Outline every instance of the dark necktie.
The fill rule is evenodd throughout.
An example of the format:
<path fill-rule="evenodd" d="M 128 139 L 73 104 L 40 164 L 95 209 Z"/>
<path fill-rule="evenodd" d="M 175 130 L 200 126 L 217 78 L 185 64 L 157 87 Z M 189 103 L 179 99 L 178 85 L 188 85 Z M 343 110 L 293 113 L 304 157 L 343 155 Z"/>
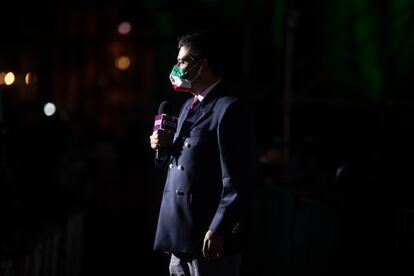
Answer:
<path fill-rule="evenodd" d="M 197 96 L 196 95 L 193 99 L 192 104 L 191 102 L 190 110 L 193 110 L 198 104 L 200 102 Z"/>

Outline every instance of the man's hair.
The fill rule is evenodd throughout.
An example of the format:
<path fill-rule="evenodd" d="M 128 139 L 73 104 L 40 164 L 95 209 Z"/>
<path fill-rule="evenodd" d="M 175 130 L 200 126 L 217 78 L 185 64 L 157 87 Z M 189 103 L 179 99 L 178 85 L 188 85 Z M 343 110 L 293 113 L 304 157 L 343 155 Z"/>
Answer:
<path fill-rule="evenodd" d="M 212 35 L 202 31 L 197 32 L 183 35 L 178 40 L 178 47 L 179 49 L 184 46 L 189 49 L 189 55 L 194 62 L 202 58 L 206 58 L 209 62 L 209 67 L 213 72 L 219 73 L 219 72 L 216 60 L 219 60 L 219 53 L 216 49 L 218 42 Z"/>

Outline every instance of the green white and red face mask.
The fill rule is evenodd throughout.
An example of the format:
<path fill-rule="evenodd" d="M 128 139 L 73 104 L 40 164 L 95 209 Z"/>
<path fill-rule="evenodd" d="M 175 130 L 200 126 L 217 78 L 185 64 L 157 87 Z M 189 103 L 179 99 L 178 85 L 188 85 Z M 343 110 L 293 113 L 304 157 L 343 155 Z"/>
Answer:
<path fill-rule="evenodd" d="M 176 64 L 173 68 L 171 72 L 169 77 L 173 88 L 175 91 L 186 92 L 191 92 L 193 89 L 193 83 L 199 76 L 201 72 L 202 68 L 202 66 L 201 65 L 196 75 L 191 79 L 190 80 L 187 76 L 190 71 L 194 69 L 196 64 L 194 64 L 190 69 L 186 71 L 178 66 Z"/>

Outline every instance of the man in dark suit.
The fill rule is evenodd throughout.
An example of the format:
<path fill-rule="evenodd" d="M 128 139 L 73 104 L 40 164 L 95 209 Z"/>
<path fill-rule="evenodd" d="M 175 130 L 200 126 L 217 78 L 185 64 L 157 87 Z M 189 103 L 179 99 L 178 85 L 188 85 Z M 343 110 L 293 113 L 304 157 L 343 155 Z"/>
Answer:
<path fill-rule="evenodd" d="M 242 253 L 247 227 L 246 216 L 250 194 L 253 188 L 255 177 L 254 134 L 251 118 L 245 104 L 239 97 L 229 95 L 221 78 L 213 69 L 213 58 L 210 45 L 220 43 L 209 39 L 202 32 L 181 37 L 178 44 L 179 51 L 176 64 L 171 72 L 170 77 L 174 90 L 189 92 L 195 96 L 186 101 L 180 111 L 177 129 L 174 134 L 157 129 L 151 136 L 151 148 L 159 150 L 162 161 L 168 172 L 161 204 L 154 246 L 155 250 L 171 253 L 169 269 L 171 275 L 240 275 Z"/>

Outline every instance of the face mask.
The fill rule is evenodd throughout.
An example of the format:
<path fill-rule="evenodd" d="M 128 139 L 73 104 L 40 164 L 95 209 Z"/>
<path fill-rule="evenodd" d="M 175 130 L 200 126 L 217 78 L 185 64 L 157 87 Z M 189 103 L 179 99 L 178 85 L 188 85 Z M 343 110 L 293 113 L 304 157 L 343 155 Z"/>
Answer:
<path fill-rule="evenodd" d="M 173 68 L 170 74 L 170 80 L 174 90 L 177 91 L 187 92 L 191 92 L 192 90 L 192 84 L 199 76 L 201 72 L 202 67 L 201 65 L 199 69 L 196 76 L 191 79 L 187 79 L 186 76 L 194 67 L 195 63 L 193 67 L 192 67 L 187 71 L 186 72 L 181 68 L 176 65 Z"/>

